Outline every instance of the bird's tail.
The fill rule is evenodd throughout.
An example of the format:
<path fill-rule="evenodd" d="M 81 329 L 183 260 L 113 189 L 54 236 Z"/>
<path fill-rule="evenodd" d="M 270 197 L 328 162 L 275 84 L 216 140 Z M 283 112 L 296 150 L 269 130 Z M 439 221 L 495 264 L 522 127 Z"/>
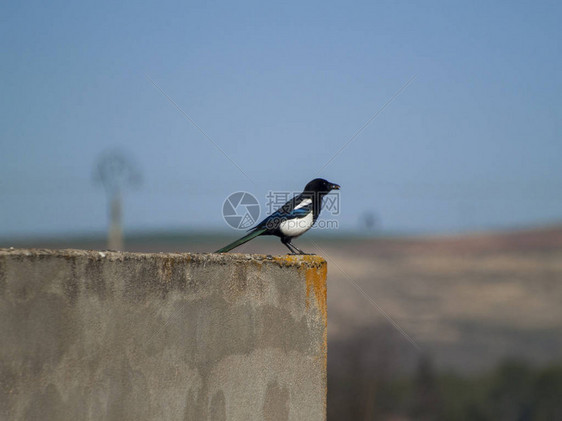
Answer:
<path fill-rule="evenodd" d="M 264 228 L 262 229 L 258 229 L 254 231 L 226 246 L 216 251 L 215 253 L 225 253 L 241 245 L 262 234 L 268 229 Z"/>

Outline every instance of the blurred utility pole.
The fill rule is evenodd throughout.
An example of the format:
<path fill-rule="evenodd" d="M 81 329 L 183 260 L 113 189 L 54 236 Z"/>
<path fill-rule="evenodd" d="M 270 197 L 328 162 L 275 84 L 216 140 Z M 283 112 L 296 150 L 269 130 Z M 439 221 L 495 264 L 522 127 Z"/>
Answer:
<path fill-rule="evenodd" d="M 94 170 L 94 183 L 103 185 L 108 199 L 110 220 L 108 238 L 108 249 L 113 250 L 123 250 L 122 205 L 123 190 L 128 186 L 137 187 L 141 182 L 141 174 L 130 158 L 121 151 L 114 150 L 102 153 L 96 163 Z"/>

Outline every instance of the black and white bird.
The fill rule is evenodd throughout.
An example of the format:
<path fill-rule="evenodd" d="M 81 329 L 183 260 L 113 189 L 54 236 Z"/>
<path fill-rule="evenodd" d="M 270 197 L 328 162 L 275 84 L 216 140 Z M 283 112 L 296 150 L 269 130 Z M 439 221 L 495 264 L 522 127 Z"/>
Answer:
<path fill-rule="evenodd" d="M 260 235 L 274 235 L 280 237 L 282 243 L 288 247 L 292 254 L 306 254 L 291 243 L 293 239 L 303 234 L 311 228 L 319 217 L 321 211 L 323 198 L 332 190 L 337 190 L 341 187 L 322 178 L 318 178 L 309 182 L 301 194 L 291 199 L 275 212 L 270 215 L 253 228 L 250 233 L 234 242 L 216 251 L 216 253 L 225 253 L 247 242 Z"/>

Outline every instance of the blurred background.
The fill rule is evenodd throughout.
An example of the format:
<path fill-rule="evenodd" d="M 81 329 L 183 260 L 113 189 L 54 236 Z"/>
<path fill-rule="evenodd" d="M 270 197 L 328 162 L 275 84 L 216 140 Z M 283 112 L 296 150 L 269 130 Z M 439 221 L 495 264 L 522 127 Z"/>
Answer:
<path fill-rule="evenodd" d="M 259 200 L 264 218 L 268 192 L 297 192 L 318 175 L 342 185 L 338 215 L 326 214 L 323 218 L 337 221 L 337 227 L 314 230 L 295 242 L 302 249 L 322 255 L 329 261 L 329 380 L 328 415 L 330 420 L 407 420 L 411 419 L 540 420 L 562 419 L 562 165 L 562 64 L 560 23 L 562 7 L 558 2 L 289 2 L 270 4 L 259 2 L 113 2 L 79 3 L 30 1 L 5 3 L 0 31 L 0 246 L 210 252 L 243 235 L 224 223 L 223 201 L 234 191 L 250 192 Z M 277 238 L 259 238 L 236 250 L 250 253 L 286 253 Z"/>

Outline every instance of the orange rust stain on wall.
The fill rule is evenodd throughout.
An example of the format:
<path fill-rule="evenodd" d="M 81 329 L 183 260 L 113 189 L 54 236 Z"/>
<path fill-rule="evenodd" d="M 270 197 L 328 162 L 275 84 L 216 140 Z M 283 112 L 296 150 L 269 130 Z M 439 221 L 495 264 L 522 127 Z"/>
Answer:
<path fill-rule="evenodd" d="M 327 324 L 327 285 L 326 281 L 327 277 L 327 266 L 325 263 L 317 267 L 311 267 L 306 269 L 305 277 L 306 279 L 306 306 L 309 307 L 310 301 L 310 295 L 313 291 L 317 302 L 317 306 L 321 313 L 325 327 Z"/>
<path fill-rule="evenodd" d="M 327 363 L 327 264 L 325 260 L 319 256 L 309 255 L 288 255 L 286 256 L 273 258 L 279 265 L 286 266 L 298 266 L 300 271 L 304 271 L 306 283 L 306 309 L 310 308 L 311 299 L 316 299 L 316 306 L 321 313 L 322 321 L 325 327 L 321 354 L 317 356 L 324 361 L 324 373 L 326 373 Z M 314 298 L 310 297 L 313 293 Z"/>
<path fill-rule="evenodd" d="M 300 270 L 305 270 L 306 288 L 306 307 L 309 308 L 311 291 L 313 292 L 317 302 L 317 307 L 321 313 L 325 325 L 327 325 L 327 265 L 325 260 L 319 256 L 311 255 L 285 255 L 287 256 L 273 258 L 277 263 L 284 266 L 291 265 L 300 266 Z"/>
<path fill-rule="evenodd" d="M 172 272 L 174 265 L 174 259 L 170 258 L 165 258 L 163 259 L 162 268 L 162 275 L 165 282 L 169 282 L 171 278 Z"/>
<path fill-rule="evenodd" d="M 309 308 L 310 304 L 311 293 L 313 293 L 316 299 L 317 307 L 321 313 L 324 326 L 325 327 L 324 332 L 321 352 L 318 356 L 319 359 L 323 360 L 324 370 L 324 377 L 327 372 L 327 306 L 327 265 L 324 260 L 320 265 L 307 268 L 305 273 L 306 285 L 306 307 Z M 325 391 L 324 396 L 324 403 L 325 409 L 327 404 Z"/>

